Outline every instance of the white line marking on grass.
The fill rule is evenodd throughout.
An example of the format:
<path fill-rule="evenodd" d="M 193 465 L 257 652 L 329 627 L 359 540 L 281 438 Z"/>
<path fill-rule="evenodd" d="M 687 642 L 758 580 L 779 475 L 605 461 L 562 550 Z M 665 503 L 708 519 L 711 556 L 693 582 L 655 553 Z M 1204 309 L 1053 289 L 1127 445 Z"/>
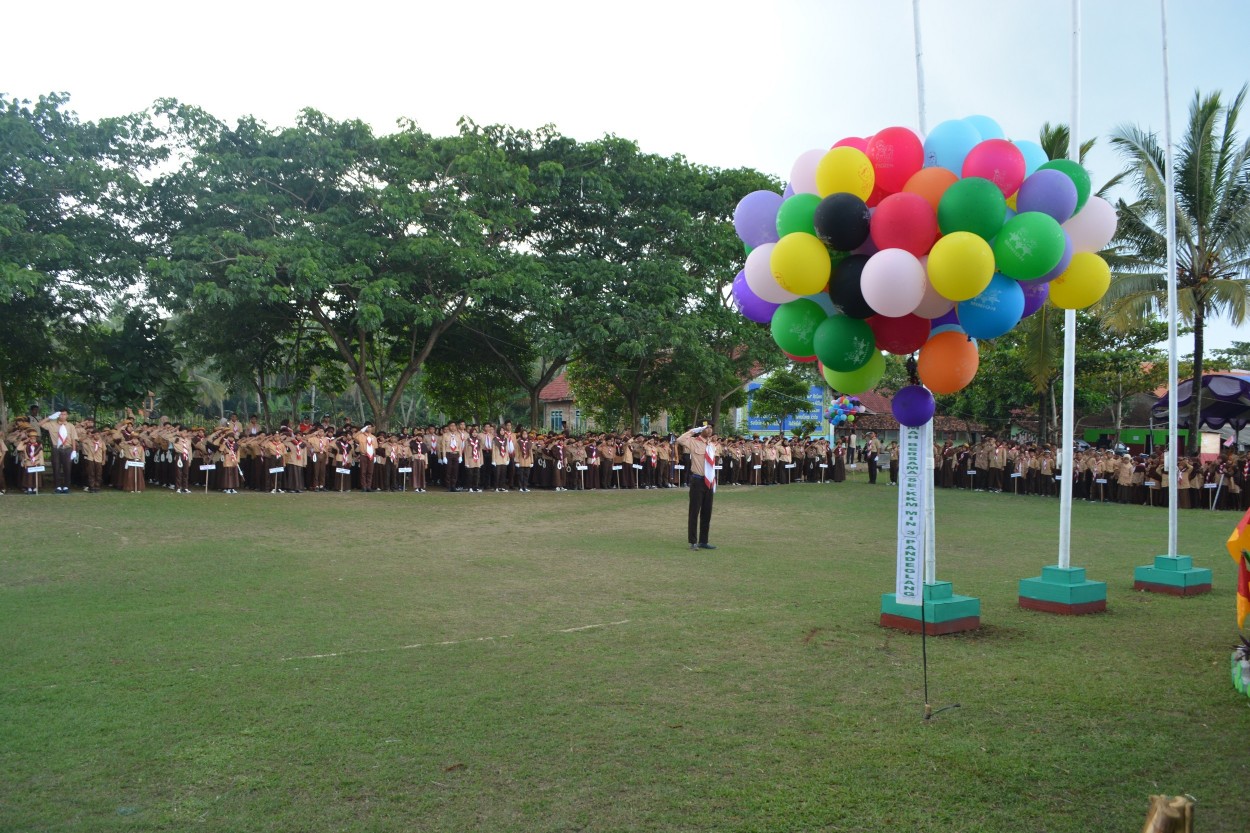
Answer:
<path fill-rule="evenodd" d="M 376 648 L 365 648 L 318 654 L 287 657 L 280 658 L 282 662 L 320 659 L 394 651 L 403 651 L 429 647 L 443 647 L 515 638 L 511 635 L 478 637 L 460 640 L 450 640 L 428 643 L 415 643 L 407 645 Z M 615 622 L 599 623 L 552 631 L 548 633 L 571 633 L 626 624 L 631 620 L 620 620 Z"/>

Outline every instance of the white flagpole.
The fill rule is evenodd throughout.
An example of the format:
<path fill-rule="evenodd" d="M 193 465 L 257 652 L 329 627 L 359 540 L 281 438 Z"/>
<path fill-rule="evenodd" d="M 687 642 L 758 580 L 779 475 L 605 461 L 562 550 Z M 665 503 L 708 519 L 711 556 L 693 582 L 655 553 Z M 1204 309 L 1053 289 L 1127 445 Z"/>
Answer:
<path fill-rule="evenodd" d="M 1168 443 L 1166 455 L 1166 467 L 1168 479 L 1168 556 L 1176 557 L 1178 548 L 1178 486 L 1177 479 L 1178 453 L 1178 378 L 1177 355 L 1177 286 L 1174 153 L 1171 130 L 1170 88 L 1167 26 L 1167 0 L 1160 0 L 1164 94 L 1164 133 L 1166 148 L 1166 222 L 1167 246 L 1168 362 Z M 1200 426 L 1191 425 L 1188 430 L 1195 433 Z M 1194 386 L 1201 384 L 1201 380 L 1194 379 Z M 1193 389 L 1190 395 L 1197 395 L 1197 390 Z"/>
<path fill-rule="evenodd" d="M 917 86 L 918 120 L 918 126 L 922 137 L 927 132 L 925 102 L 925 91 L 923 65 L 923 54 L 921 34 L 919 4 L 920 0 L 913 0 L 912 4 Z"/>
<path fill-rule="evenodd" d="M 922 441 L 924 445 L 924 476 L 929 478 L 929 488 L 924 491 L 923 512 L 924 517 L 923 552 L 924 562 L 923 583 L 931 586 L 936 580 L 935 509 L 932 479 L 934 470 L 933 447 L 933 422 L 931 418 L 922 429 Z M 919 0 L 912 1 L 917 90 L 918 124 L 922 139 L 927 130 L 924 73 Z"/>
<path fill-rule="evenodd" d="M 1075 310 L 1067 309 L 1064 318 L 1064 340 L 1062 437 L 1061 468 L 1062 472 L 1058 564 L 1060 568 L 1070 568 L 1071 518 L 1073 493 L 1075 372 L 1075 345 L 1076 327 Z M 1079 162 L 1080 135 L 1079 131 L 1081 54 L 1080 21 L 1080 0 L 1072 0 L 1072 77 L 1069 158 Z"/>

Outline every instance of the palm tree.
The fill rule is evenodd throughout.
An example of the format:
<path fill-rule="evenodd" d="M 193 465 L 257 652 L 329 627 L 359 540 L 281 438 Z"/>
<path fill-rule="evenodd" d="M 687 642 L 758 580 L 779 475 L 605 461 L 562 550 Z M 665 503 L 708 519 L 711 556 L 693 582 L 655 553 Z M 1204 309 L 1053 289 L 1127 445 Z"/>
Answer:
<path fill-rule="evenodd" d="M 1197 91 L 1190 106 L 1188 127 L 1177 149 L 1175 195 L 1178 316 L 1194 331 L 1192 378 L 1197 382 L 1188 413 L 1190 453 L 1197 452 L 1204 353 L 1204 324 L 1209 318 L 1224 316 L 1237 326 L 1245 322 L 1250 284 L 1250 142 L 1242 143 L 1236 133 L 1236 122 L 1248 91 L 1245 85 L 1226 107 L 1217 92 L 1204 97 Z M 1126 172 L 1136 187 L 1137 199 L 1131 204 L 1118 200 L 1119 224 L 1111 262 L 1113 273 L 1111 288 L 1100 304 L 1106 323 L 1123 331 L 1148 318 L 1167 313 L 1166 156 L 1155 135 L 1128 124 L 1114 130 L 1111 141 L 1128 163 Z"/>
<path fill-rule="evenodd" d="M 1064 314 L 1048 304 L 1032 316 L 1020 322 L 1017 329 L 1024 349 L 1025 369 L 1038 397 L 1039 438 L 1046 441 L 1049 437 L 1051 424 L 1058 421 L 1052 417 L 1055 407 L 1055 389 L 1062 375 Z M 1071 138 L 1069 126 L 1063 123 L 1053 124 L 1045 121 L 1039 132 L 1039 143 L 1049 159 L 1068 158 Z M 1102 185 L 1095 193 L 1103 198 L 1127 176 L 1121 172 Z M 1097 138 L 1092 138 L 1080 144 L 1078 160 L 1083 166 L 1087 155 L 1096 144 Z"/>

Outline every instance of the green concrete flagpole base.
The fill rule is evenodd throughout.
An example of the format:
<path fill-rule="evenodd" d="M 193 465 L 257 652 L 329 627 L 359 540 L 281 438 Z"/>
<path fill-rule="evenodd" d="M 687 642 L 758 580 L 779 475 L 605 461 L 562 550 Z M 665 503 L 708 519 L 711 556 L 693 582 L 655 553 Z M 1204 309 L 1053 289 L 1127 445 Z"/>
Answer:
<path fill-rule="evenodd" d="M 1137 566 L 1134 571 L 1134 589 L 1143 591 L 1161 593 L 1180 596 L 1191 596 L 1210 592 L 1212 588 L 1212 570 L 1204 568 L 1194 568 L 1191 556 L 1155 556 L 1154 565 Z"/>
<path fill-rule="evenodd" d="M 940 581 L 923 587 L 923 622 L 921 606 L 899 603 L 895 593 L 882 594 L 880 622 L 881 626 L 918 633 L 923 629 L 927 635 L 943 635 L 974 630 L 980 628 L 980 599 L 954 594 L 951 582 Z"/>
<path fill-rule="evenodd" d="M 1042 567 L 1042 576 L 1019 580 L 1019 604 L 1022 608 L 1058 614 L 1077 615 L 1106 611 L 1106 582 L 1086 580 L 1085 568 L 1063 567 L 1056 566 Z"/>

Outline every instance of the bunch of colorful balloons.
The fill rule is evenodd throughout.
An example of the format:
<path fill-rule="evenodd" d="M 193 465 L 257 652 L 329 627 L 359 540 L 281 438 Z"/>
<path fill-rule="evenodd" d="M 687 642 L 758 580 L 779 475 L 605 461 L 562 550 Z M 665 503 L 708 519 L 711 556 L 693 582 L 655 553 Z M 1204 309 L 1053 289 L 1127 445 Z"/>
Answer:
<path fill-rule="evenodd" d="M 857 414 L 865 412 L 865 408 L 857 397 L 843 394 L 834 398 L 831 403 L 827 417 L 830 423 L 836 426 L 846 423 L 854 423 Z"/>
<path fill-rule="evenodd" d="M 818 361 L 827 384 L 840 393 L 859 394 L 877 385 L 886 367 L 882 353 L 916 354 L 919 379 L 932 393 L 953 393 L 971 383 L 979 364 L 977 340 L 1000 337 L 1047 302 L 1064 309 L 1080 309 L 1099 301 L 1110 285 L 1110 269 L 1098 254 L 1115 235 L 1116 213 L 1109 203 L 1091 194 L 1090 176 L 1079 164 L 1063 159 L 1049 160 L 1035 141 L 1008 141 L 997 123 L 982 115 L 940 123 L 924 139 L 905 127 L 889 127 L 868 138 L 845 137 L 828 150 L 811 150 L 797 157 L 785 194 L 757 190 L 741 198 L 733 222 L 747 250 L 746 264 L 732 285 L 737 308 L 750 320 L 768 324 L 779 348 L 795 361 Z"/>

